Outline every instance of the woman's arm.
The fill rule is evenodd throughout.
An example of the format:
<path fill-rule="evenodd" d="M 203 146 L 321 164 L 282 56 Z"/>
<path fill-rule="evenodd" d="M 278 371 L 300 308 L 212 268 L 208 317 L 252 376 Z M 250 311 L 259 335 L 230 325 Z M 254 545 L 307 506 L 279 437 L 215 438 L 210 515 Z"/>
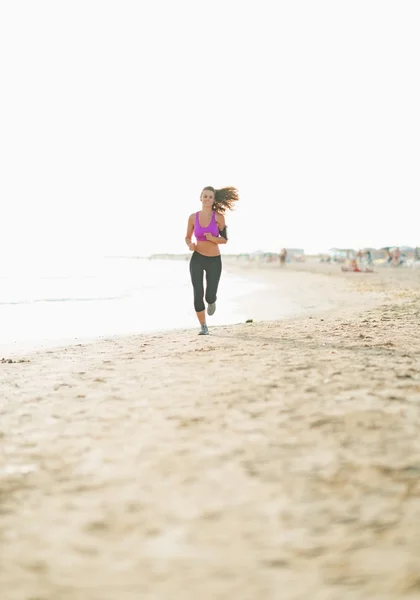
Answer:
<path fill-rule="evenodd" d="M 227 242 L 227 240 L 223 237 L 222 236 L 216 237 L 212 235 L 209 233 L 205 233 L 206 240 L 218 244 L 226 244 Z"/>
<path fill-rule="evenodd" d="M 225 219 L 224 215 L 220 213 L 216 213 L 216 223 L 218 226 L 219 232 L 223 230 L 226 226 Z"/>
<path fill-rule="evenodd" d="M 196 244 L 192 243 L 192 237 L 194 229 L 194 214 L 190 215 L 190 216 L 188 220 L 187 230 L 186 234 L 185 241 L 189 249 L 192 251 L 196 250 Z"/>

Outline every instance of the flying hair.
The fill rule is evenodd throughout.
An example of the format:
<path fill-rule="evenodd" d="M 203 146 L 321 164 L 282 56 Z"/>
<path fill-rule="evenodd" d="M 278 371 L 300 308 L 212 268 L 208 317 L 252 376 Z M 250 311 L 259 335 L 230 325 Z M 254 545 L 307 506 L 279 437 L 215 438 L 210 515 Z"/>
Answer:
<path fill-rule="evenodd" d="M 208 186 L 202 189 L 204 190 L 214 191 L 215 198 L 212 209 L 222 214 L 229 210 L 233 211 L 235 202 L 239 201 L 239 194 L 238 190 L 234 187 L 225 187 L 220 189 L 216 189 L 212 186 Z"/>

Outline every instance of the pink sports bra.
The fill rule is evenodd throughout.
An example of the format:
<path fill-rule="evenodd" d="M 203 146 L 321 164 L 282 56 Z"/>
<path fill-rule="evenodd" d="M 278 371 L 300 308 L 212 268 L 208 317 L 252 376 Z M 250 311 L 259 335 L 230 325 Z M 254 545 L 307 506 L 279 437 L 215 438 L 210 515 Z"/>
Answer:
<path fill-rule="evenodd" d="M 198 242 L 199 241 L 206 241 L 205 233 L 210 233 L 215 237 L 219 237 L 219 231 L 218 226 L 216 222 L 215 215 L 215 211 L 213 211 L 212 216 L 210 223 L 208 227 L 201 227 L 199 220 L 199 212 L 196 213 L 195 219 L 194 234 Z"/>

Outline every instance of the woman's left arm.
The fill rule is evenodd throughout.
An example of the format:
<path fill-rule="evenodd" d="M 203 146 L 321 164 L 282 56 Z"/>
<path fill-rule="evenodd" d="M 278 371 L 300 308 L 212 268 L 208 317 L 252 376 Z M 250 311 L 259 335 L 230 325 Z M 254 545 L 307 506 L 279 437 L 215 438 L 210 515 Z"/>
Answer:
<path fill-rule="evenodd" d="M 213 236 L 209 233 L 206 233 L 204 234 L 207 240 L 217 244 L 226 244 L 227 242 L 227 240 L 223 237 L 221 236 L 217 237 Z"/>

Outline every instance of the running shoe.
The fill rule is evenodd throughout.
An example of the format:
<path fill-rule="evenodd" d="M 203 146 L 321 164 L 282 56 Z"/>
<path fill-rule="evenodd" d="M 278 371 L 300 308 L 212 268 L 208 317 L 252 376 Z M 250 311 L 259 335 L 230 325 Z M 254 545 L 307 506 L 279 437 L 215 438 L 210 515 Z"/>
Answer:
<path fill-rule="evenodd" d="M 216 302 L 212 303 L 209 303 L 207 309 L 207 313 L 210 317 L 211 316 L 215 313 L 216 309 Z"/>

